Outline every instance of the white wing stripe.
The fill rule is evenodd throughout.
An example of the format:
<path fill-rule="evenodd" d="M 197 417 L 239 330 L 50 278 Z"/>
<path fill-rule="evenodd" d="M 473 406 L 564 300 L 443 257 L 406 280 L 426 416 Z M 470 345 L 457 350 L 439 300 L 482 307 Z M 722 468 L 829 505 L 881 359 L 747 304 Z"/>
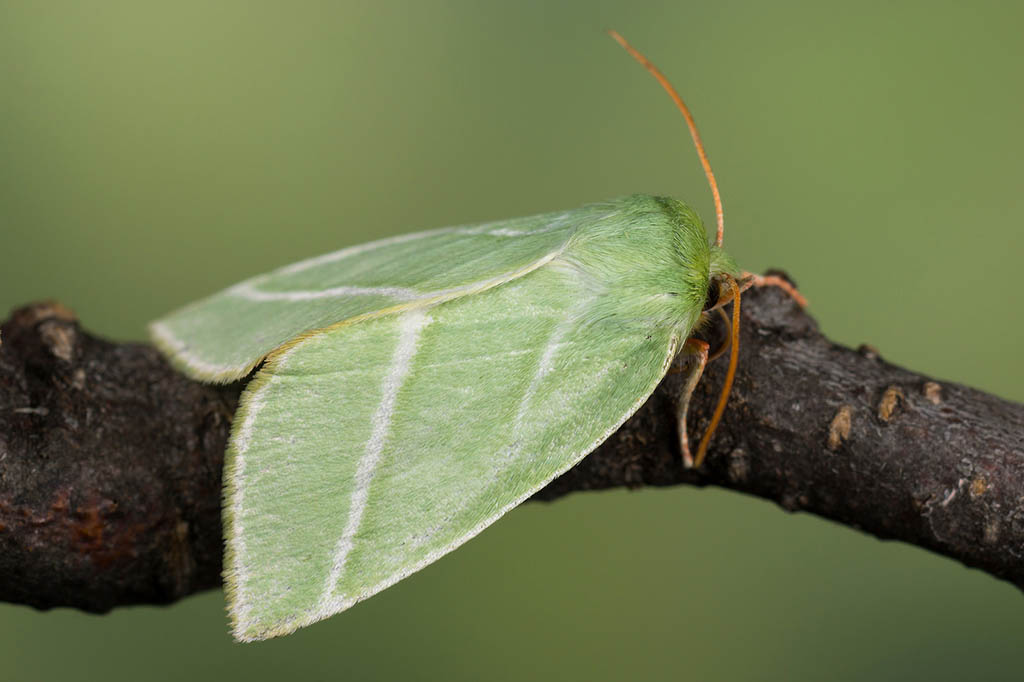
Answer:
<path fill-rule="evenodd" d="M 419 292 L 409 288 L 387 287 L 375 287 L 341 286 L 320 290 L 272 291 L 264 291 L 255 288 L 254 283 L 245 282 L 229 290 L 229 295 L 255 302 L 286 301 L 296 302 L 328 298 L 350 296 L 375 295 L 388 296 L 402 301 L 413 300 L 423 295 Z"/>
<path fill-rule="evenodd" d="M 391 424 L 398 393 L 408 373 L 417 350 L 420 333 L 432 321 L 423 309 L 414 309 L 403 316 L 399 326 L 399 338 L 390 368 L 383 381 L 381 402 L 373 418 L 373 429 L 355 476 L 355 487 L 352 494 L 346 527 L 335 549 L 333 565 L 318 606 L 321 610 L 330 604 L 350 553 L 367 504 L 369 488 L 377 465 L 380 459 Z"/>
<path fill-rule="evenodd" d="M 256 289 L 255 286 L 266 280 L 268 276 L 253 279 L 234 286 L 227 290 L 227 294 L 255 302 L 286 301 L 300 301 L 359 295 L 376 295 L 389 296 L 403 302 L 415 301 L 428 304 L 433 304 L 462 295 L 482 291 L 509 281 L 534 270 L 552 261 L 561 255 L 561 249 L 557 249 L 524 267 L 487 279 L 456 287 L 425 292 L 412 289 L 396 287 L 365 287 L 344 285 L 322 290 L 266 291 Z"/>

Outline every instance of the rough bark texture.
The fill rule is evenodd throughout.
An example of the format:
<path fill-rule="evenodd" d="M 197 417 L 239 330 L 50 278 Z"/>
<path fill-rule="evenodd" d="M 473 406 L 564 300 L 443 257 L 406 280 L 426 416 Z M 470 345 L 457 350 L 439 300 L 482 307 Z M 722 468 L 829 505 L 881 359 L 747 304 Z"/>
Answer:
<path fill-rule="evenodd" d="M 724 486 L 776 501 L 784 508 L 811 512 L 886 538 L 900 539 L 949 556 L 1024 587 L 1024 407 L 963 386 L 934 380 L 888 364 L 870 349 L 851 350 L 832 343 L 818 332 L 814 321 L 776 289 L 745 294 L 740 369 L 724 420 L 701 471 L 685 470 L 680 465 L 673 405 L 683 377 L 671 373 L 645 406 L 600 448 L 536 496 L 547 501 L 570 492 L 624 486 L 693 484 Z M 122 604 L 171 602 L 193 592 L 219 586 L 221 561 L 220 481 L 223 450 L 242 383 L 220 387 L 194 383 L 171 369 L 151 346 L 114 343 L 84 333 L 69 310 L 49 302 L 20 309 L 3 325 L 0 349 L 0 600 L 39 607 L 70 606 L 98 613 Z M 725 360 L 711 364 L 692 405 L 690 433 L 702 434 L 725 373 Z"/>

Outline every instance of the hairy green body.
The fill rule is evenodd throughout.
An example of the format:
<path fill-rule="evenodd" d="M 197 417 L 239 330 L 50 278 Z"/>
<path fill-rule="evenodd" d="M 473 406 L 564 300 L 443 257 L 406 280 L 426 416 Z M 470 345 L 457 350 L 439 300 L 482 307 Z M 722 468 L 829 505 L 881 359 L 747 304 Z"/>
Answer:
<path fill-rule="evenodd" d="M 722 250 L 709 244 L 699 217 L 686 205 L 671 199 L 637 195 L 564 212 L 401 236 L 328 254 L 241 283 L 152 324 L 155 343 L 186 373 L 206 381 L 235 381 L 266 360 L 246 389 L 233 428 L 225 472 L 226 582 L 235 637 L 246 641 L 283 634 L 342 610 L 374 594 L 459 546 L 592 451 L 648 398 L 700 318 L 713 277 L 740 274 Z"/>

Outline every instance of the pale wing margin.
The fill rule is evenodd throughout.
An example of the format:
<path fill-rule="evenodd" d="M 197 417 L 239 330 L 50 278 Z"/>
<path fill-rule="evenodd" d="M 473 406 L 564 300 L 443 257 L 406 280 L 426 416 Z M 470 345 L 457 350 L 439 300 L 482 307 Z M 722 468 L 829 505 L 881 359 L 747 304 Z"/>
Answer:
<path fill-rule="evenodd" d="M 178 369 L 197 379 L 224 383 L 244 377 L 268 354 L 299 335 L 351 319 L 379 315 L 456 298 L 514 279 L 556 257 L 593 207 L 472 226 L 448 228 L 393 237 L 312 258 L 245 281 L 166 316 L 150 325 L 150 336 Z"/>
<path fill-rule="evenodd" d="M 452 551 L 591 452 L 643 404 L 667 370 L 680 340 L 680 330 L 590 321 L 587 313 L 596 299 L 577 273 L 557 262 L 483 293 L 309 335 L 270 359 L 248 390 L 237 415 L 225 473 L 226 560 L 225 581 L 235 637 L 244 641 L 285 634 L 350 607 Z"/>

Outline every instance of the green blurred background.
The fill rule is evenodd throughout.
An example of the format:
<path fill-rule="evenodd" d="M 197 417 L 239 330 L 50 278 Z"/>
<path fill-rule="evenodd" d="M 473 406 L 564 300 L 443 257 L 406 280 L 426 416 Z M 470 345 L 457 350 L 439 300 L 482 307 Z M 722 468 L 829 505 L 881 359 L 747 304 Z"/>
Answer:
<path fill-rule="evenodd" d="M 251 274 L 352 243 L 412 230 L 555 210 L 637 191 L 676 195 L 711 217 L 711 199 L 681 120 L 658 86 L 602 32 L 614 26 L 661 65 L 687 97 L 700 123 L 725 196 L 728 250 L 745 268 L 785 267 L 800 284 L 827 334 L 849 346 L 869 341 L 893 362 L 1024 401 L 1020 277 L 1024 215 L 1024 101 L 1021 3 L 615 2 L 409 2 L 6 2 L 0 10 L 0 309 L 51 296 L 71 305 L 90 329 L 116 339 L 143 339 L 146 321 Z M 597 679 L 1019 679 L 1024 672 L 1024 598 L 1017 589 L 945 559 L 730 492 L 678 489 L 579 494 L 550 505 L 526 504 L 461 550 L 341 616 L 268 644 L 235 645 L 227 635 L 221 592 L 209 592 L 168 608 L 127 608 L 102 617 L 0 605 L 0 680 Z"/>

